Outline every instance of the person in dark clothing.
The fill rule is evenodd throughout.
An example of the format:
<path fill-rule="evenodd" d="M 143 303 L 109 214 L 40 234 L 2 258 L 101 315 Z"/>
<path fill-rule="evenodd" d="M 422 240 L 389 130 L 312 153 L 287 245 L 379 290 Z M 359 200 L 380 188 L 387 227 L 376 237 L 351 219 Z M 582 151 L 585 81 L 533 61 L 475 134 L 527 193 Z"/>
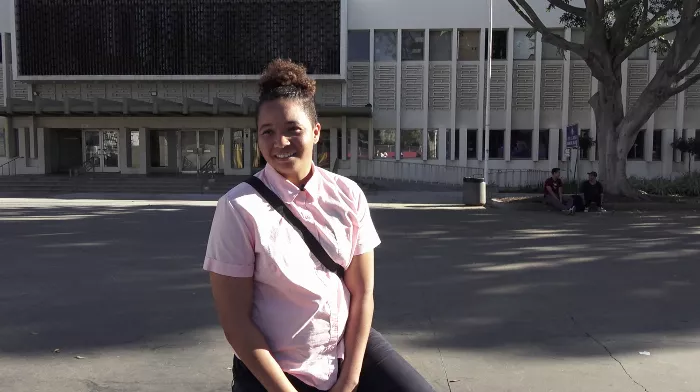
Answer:
<path fill-rule="evenodd" d="M 604 211 L 603 206 L 602 208 L 604 190 L 602 184 L 597 179 L 597 173 L 594 171 L 588 173 L 589 179 L 581 184 L 580 192 L 583 196 L 583 202 L 585 210 L 596 209 Z"/>
<path fill-rule="evenodd" d="M 544 203 L 555 208 L 566 214 L 575 214 L 575 208 L 572 199 L 566 200 L 563 195 L 563 184 L 560 178 L 560 168 L 554 168 L 551 173 L 552 173 L 551 177 L 546 180 L 544 184 Z"/>

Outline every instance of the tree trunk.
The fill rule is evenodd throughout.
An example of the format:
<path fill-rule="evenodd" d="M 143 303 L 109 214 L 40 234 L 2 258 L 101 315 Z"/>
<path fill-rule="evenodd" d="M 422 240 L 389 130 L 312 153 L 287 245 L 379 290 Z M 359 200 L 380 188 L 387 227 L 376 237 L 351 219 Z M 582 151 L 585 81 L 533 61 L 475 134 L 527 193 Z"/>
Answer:
<path fill-rule="evenodd" d="M 591 103 L 594 109 L 596 119 L 597 131 L 599 174 L 607 193 L 618 195 L 634 196 L 636 192 L 628 181 L 626 173 L 627 155 L 632 142 L 636 136 L 636 132 L 629 132 L 628 128 L 630 124 L 623 121 L 625 117 L 621 91 L 621 83 L 605 83 L 599 82 L 599 91 L 591 98 Z"/>

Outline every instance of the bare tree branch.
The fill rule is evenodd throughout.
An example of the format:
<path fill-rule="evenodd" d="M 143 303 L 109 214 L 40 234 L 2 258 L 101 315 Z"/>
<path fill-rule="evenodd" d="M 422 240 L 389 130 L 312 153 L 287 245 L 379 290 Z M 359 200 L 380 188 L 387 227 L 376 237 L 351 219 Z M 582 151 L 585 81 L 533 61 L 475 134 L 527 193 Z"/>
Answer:
<path fill-rule="evenodd" d="M 679 82 L 680 81 L 692 73 L 697 67 L 700 63 L 700 56 L 696 56 L 696 58 L 682 70 L 677 73 L 673 78 L 675 82 Z"/>
<path fill-rule="evenodd" d="M 584 59 L 589 57 L 590 51 L 582 45 L 573 43 L 554 33 L 546 27 L 526 0 L 508 0 L 511 5 L 514 9 L 529 25 L 543 36 L 543 41 L 550 43 L 562 49 L 575 53 Z"/>
<path fill-rule="evenodd" d="M 694 84 L 700 80 L 700 73 L 694 75 L 683 83 L 674 88 L 670 89 L 667 94 L 669 98 L 670 97 L 679 93 L 687 89 Z"/>
<path fill-rule="evenodd" d="M 614 66 L 616 67 L 620 65 L 636 50 L 646 44 L 665 35 L 678 30 L 680 26 L 680 22 L 677 24 L 659 29 L 655 32 L 651 34 L 644 36 L 640 38 L 635 42 L 631 42 L 626 46 L 624 50 L 617 55 L 614 60 Z"/>
<path fill-rule="evenodd" d="M 562 0 L 548 0 L 552 7 L 558 8 L 565 12 L 569 13 L 578 17 L 585 18 L 586 12 L 585 8 L 577 7 L 571 5 L 567 3 Z"/>

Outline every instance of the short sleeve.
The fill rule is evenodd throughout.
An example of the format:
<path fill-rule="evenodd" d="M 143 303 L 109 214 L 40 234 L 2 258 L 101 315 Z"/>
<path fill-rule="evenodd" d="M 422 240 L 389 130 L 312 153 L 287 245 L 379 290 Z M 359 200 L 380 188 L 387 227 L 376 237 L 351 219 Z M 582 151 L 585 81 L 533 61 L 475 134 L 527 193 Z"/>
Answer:
<path fill-rule="evenodd" d="M 208 271 L 231 277 L 252 277 L 254 273 L 255 257 L 253 236 L 251 231 L 242 215 L 225 195 L 219 201 L 215 211 L 208 242 L 203 268 Z"/>
<path fill-rule="evenodd" d="M 357 242 L 353 251 L 353 255 L 360 255 L 369 252 L 378 246 L 381 242 L 372 220 L 368 203 L 365 194 L 358 186 L 357 202 L 356 206 L 357 210 L 357 215 L 358 227 L 356 228 L 357 232 Z"/>

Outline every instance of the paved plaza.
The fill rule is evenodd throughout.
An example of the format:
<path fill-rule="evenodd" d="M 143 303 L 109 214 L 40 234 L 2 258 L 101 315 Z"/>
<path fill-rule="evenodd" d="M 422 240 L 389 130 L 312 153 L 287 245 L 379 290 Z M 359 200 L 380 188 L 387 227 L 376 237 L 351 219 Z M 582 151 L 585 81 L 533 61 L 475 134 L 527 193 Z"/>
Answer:
<path fill-rule="evenodd" d="M 572 217 L 552 213 L 463 208 L 436 204 L 452 197 L 447 193 L 433 197 L 424 194 L 421 205 L 398 204 L 400 197 L 372 195 L 374 220 L 383 241 L 376 255 L 376 326 L 429 380 L 439 392 L 697 392 L 700 387 L 700 310 L 700 216 L 687 213 L 652 213 L 582 214 Z M 197 392 L 230 390 L 231 351 L 216 321 L 206 274 L 201 267 L 215 201 L 175 201 L 0 199 L 0 392 Z"/>

